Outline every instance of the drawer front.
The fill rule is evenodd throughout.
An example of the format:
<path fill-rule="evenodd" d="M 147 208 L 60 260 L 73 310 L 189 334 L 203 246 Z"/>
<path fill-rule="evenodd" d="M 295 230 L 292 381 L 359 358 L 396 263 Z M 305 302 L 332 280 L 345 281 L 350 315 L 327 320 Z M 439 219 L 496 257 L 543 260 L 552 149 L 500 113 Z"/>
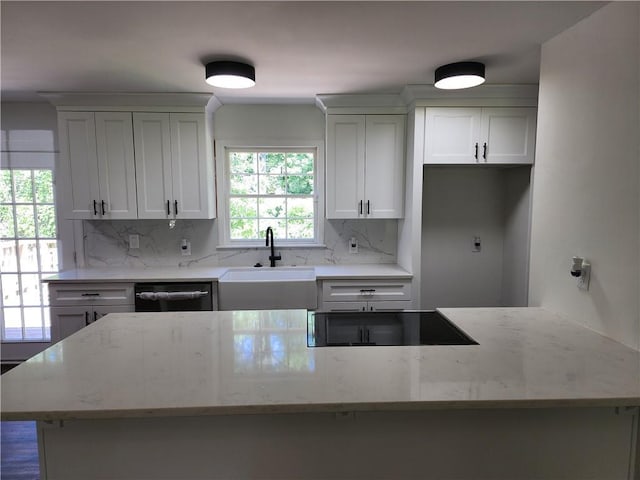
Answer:
<path fill-rule="evenodd" d="M 324 281 L 322 287 L 322 296 L 323 302 L 381 301 L 385 300 L 394 301 L 407 301 L 411 300 L 411 280 L 388 279 L 390 280 L 378 279 L 380 280 L 342 281 Z"/>
<path fill-rule="evenodd" d="M 90 284 L 85 283 L 81 284 L 50 284 L 49 288 L 50 306 L 91 305 L 125 305 L 134 303 L 134 289 L 132 283 L 120 283 Z"/>

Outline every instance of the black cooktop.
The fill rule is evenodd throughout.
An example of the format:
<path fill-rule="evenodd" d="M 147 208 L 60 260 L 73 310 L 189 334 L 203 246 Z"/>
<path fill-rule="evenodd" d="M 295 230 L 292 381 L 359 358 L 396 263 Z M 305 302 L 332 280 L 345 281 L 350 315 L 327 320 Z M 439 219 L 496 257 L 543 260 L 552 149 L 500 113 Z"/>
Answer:
<path fill-rule="evenodd" d="M 311 347 L 338 346 L 451 345 L 477 345 L 478 343 L 440 313 L 436 311 L 359 311 L 357 312 L 310 312 L 308 320 L 307 345 Z"/>

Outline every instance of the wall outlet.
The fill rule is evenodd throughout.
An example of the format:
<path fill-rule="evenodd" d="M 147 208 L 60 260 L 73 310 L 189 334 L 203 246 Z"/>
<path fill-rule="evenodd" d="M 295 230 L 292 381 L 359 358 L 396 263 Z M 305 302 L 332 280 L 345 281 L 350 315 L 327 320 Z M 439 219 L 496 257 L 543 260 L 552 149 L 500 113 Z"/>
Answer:
<path fill-rule="evenodd" d="M 139 235 L 137 234 L 130 234 L 129 237 L 129 248 L 132 249 L 139 249 Z"/>
<path fill-rule="evenodd" d="M 348 249 L 350 254 L 357 254 L 358 252 L 358 243 L 356 238 L 355 237 L 351 237 L 348 244 Z"/>
<path fill-rule="evenodd" d="M 478 236 L 474 236 L 472 242 L 472 252 L 480 252 L 481 250 L 481 238 Z"/>
<path fill-rule="evenodd" d="M 181 252 L 182 256 L 190 256 L 191 254 L 191 242 L 186 239 L 182 239 L 180 247 Z"/>

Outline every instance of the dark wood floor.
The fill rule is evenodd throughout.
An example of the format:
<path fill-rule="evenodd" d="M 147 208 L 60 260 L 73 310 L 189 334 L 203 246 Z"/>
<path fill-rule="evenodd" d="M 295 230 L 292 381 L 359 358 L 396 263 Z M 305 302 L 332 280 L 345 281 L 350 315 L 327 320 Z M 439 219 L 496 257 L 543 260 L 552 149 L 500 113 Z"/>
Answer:
<path fill-rule="evenodd" d="M 35 422 L 29 421 L 2 421 L 0 424 L 1 461 L 0 468 L 0 478 L 3 480 L 39 480 L 40 476 L 39 467 L 37 441 Z"/>

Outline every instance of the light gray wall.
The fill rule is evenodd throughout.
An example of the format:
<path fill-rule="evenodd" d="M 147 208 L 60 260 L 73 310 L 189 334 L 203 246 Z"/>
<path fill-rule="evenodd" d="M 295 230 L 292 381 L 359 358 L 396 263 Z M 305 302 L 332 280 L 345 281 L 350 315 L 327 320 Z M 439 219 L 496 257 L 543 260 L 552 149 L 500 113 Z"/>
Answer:
<path fill-rule="evenodd" d="M 529 167 L 506 168 L 502 172 L 504 180 L 504 236 L 502 272 L 502 304 L 506 306 L 526 306 L 528 302 L 528 280 L 529 268 L 530 234 L 531 184 L 532 171 Z"/>
<path fill-rule="evenodd" d="M 538 119 L 536 164 L 533 183 L 530 288 L 530 304 L 559 312 L 597 331 L 640 350 L 639 284 L 640 150 L 640 3 L 614 2 L 544 44 L 542 50 Z M 590 291 L 581 291 L 568 272 L 572 255 L 585 256 L 593 264 Z"/>

